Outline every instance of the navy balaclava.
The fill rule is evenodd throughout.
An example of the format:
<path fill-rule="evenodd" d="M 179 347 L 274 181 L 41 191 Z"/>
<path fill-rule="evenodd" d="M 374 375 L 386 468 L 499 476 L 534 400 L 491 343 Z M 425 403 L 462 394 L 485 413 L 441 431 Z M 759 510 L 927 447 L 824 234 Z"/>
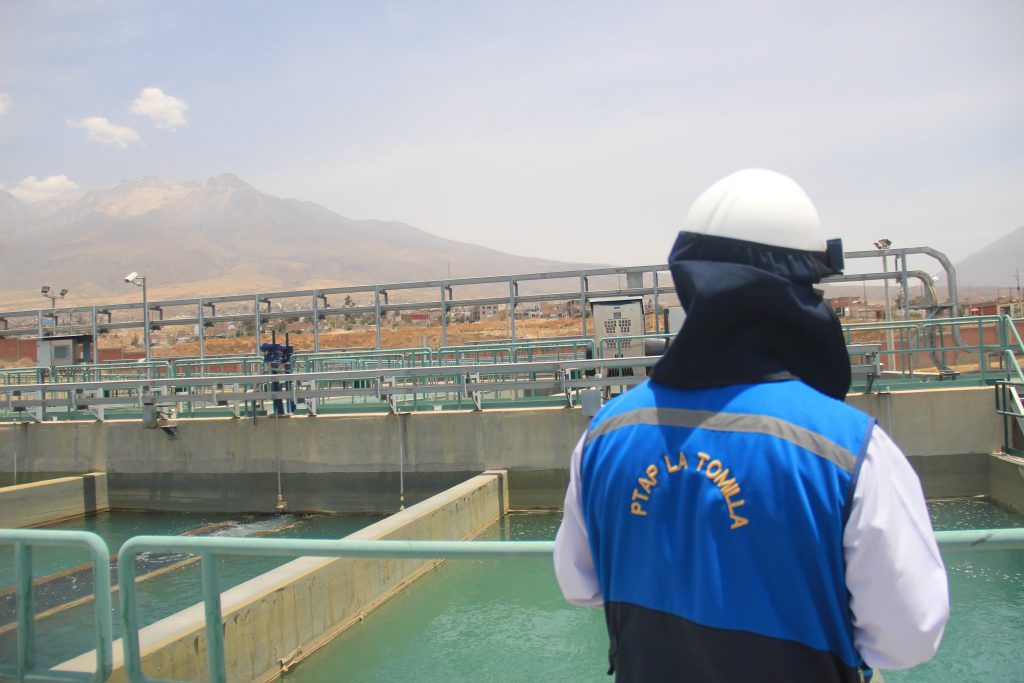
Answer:
<path fill-rule="evenodd" d="M 812 285 L 842 269 L 842 250 L 839 240 L 824 241 L 816 210 L 801 188 L 787 176 L 755 168 L 728 176 L 705 191 L 690 210 L 668 260 L 679 298 L 687 314 L 684 325 L 661 360 L 653 367 L 653 380 L 680 387 L 706 387 L 797 378 L 821 392 L 843 401 L 851 383 L 850 365 L 840 322 Z"/>

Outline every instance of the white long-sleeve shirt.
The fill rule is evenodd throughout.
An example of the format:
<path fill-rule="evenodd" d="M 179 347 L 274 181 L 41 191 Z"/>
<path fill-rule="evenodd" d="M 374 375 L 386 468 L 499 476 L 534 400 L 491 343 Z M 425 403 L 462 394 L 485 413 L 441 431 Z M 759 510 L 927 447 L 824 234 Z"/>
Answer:
<path fill-rule="evenodd" d="M 903 669 L 930 660 L 938 648 L 949 613 L 948 585 L 945 570 L 934 536 L 919 479 L 901 450 L 879 426 L 874 427 L 856 484 L 850 513 L 843 536 L 847 588 L 850 594 L 855 646 L 869 667 L 881 669 Z M 557 534 L 554 555 L 555 572 L 564 597 L 573 604 L 595 608 L 603 604 L 582 514 L 580 483 L 580 462 L 586 437 L 585 433 L 572 453 L 569 484 L 564 505 L 564 517 Z"/>

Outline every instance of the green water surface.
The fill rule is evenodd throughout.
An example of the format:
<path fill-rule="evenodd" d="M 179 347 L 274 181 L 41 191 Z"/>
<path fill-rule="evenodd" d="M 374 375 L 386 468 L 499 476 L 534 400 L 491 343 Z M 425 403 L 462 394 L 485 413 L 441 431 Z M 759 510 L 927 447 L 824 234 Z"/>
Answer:
<path fill-rule="evenodd" d="M 549 560 L 449 561 L 381 607 L 367 619 L 300 664 L 285 677 L 293 683 L 397 681 L 607 681 L 607 639 L 602 610 L 571 607 L 561 598 Z M 887 681 L 898 683 L 961 683 L 969 681 L 1020 683 L 1024 676 L 1024 550 L 945 554 L 953 608 L 942 646 L 934 660 L 910 670 L 884 673 Z M 936 530 L 1014 527 L 1024 526 L 1024 518 L 981 500 L 930 503 L 929 507 Z M 511 514 L 485 534 L 488 539 L 553 540 L 560 514 Z"/>

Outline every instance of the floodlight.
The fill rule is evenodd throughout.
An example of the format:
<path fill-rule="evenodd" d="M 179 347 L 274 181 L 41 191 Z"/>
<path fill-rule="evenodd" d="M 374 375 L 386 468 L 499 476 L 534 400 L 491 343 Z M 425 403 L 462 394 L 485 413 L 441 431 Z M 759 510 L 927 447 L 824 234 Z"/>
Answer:
<path fill-rule="evenodd" d="M 63 289 L 61 289 L 59 294 L 61 298 L 65 297 L 69 290 L 65 288 Z"/>
<path fill-rule="evenodd" d="M 44 296 L 48 294 L 50 290 L 50 286 L 46 285 L 45 285 L 41 287 L 41 292 Z"/>

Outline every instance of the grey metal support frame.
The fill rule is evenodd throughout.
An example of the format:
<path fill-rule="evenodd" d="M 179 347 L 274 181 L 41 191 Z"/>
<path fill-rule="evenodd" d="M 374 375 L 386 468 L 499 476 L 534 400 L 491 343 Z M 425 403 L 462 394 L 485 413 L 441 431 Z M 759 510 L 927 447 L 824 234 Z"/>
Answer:
<path fill-rule="evenodd" d="M 919 254 L 928 256 L 939 262 L 946 274 L 950 312 L 950 317 L 959 317 L 959 308 L 956 269 L 950 259 L 943 253 L 930 247 L 909 247 L 905 248 L 891 248 L 887 250 L 888 254 L 903 255 L 910 255 Z M 869 251 L 853 251 L 844 253 L 844 259 L 850 259 L 870 258 L 877 259 L 882 254 L 877 250 Z M 825 281 L 832 281 L 832 277 Z"/>
<path fill-rule="evenodd" d="M 449 286 L 442 284 L 440 288 L 441 316 L 441 324 L 442 328 L 440 346 L 447 346 L 447 339 L 448 307 L 447 300 L 452 298 L 448 296 L 450 290 Z"/>
<path fill-rule="evenodd" d="M 508 316 L 510 328 L 510 337 L 512 341 L 516 341 L 516 321 L 515 314 L 518 292 L 518 282 L 513 278 L 509 278 L 509 289 L 508 312 Z"/>
<path fill-rule="evenodd" d="M 660 312 L 659 301 L 659 275 L 657 270 L 652 271 L 652 277 L 654 316 L 655 334 L 660 333 Z"/>
<path fill-rule="evenodd" d="M 312 319 L 313 347 L 314 353 L 319 352 L 319 323 L 320 319 L 319 308 L 319 303 L 321 295 L 316 291 L 314 291 L 312 297 L 311 305 L 312 311 Z"/>
<path fill-rule="evenodd" d="M 378 285 L 374 286 L 374 311 L 375 317 L 376 339 L 375 349 L 380 350 L 382 347 L 382 331 L 381 327 L 382 323 L 381 317 L 382 309 L 382 296 L 386 305 L 387 299 L 387 292 Z"/>
<path fill-rule="evenodd" d="M 515 340 L 518 336 L 515 314 L 518 304 L 548 301 L 579 301 L 582 337 L 588 335 L 588 303 L 591 298 L 603 296 L 638 295 L 652 298 L 657 311 L 665 294 L 672 295 L 675 289 L 658 274 L 669 269 L 666 264 L 491 276 L 269 292 L 170 300 L 102 305 L 93 315 L 91 307 L 69 307 L 56 309 L 56 314 L 69 316 L 71 332 L 91 332 L 97 335 L 119 329 L 137 329 L 140 325 L 138 313 L 142 308 L 142 325 L 147 339 L 153 327 L 149 310 L 161 311 L 158 328 L 185 325 L 200 325 L 200 356 L 205 356 L 205 325 L 252 322 L 257 353 L 265 322 L 272 320 L 311 317 L 313 321 L 314 350 L 320 351 L 320 321 L 347 315 L 372 315 L 376 334 L 375 349 L 383 348 L 383 327 L 387 314 L 401 311 L 432 310 L 442 312 L 442 346 L 447 342 L 448 315 L 453 308 L 484 305 L 508 305 L 508 335 Z M 901 259 L 901 268 L 890 273 L 886 279 L 904 280 L 918 272 L 908 269 L 907 255 L 924 254 L 937 259 L 947 271 L 951 297 L 949 304 L 936 304 L 937 310 L 955 315 L 960 311 L 956 299 L 956 275 L 952 265 L 942 253 L 928 247 L 889 249 L 888 254 Z M 51 314 L 48 308 L 14 311 L 0 311 L 0 338 L 45 335 L 44 319 Z M 507 284 L 508 294 L 455 298 L 454 287 Z M 545 293 L 521 292 L 529 283 L 571 279 L 579 280 L 578 290 L 572 292 L 572 286 L 544 288 Z M 357 295 L 364 301 L 372 296 L 372 302 L 361 305 L 332 308 L 328 307 L 327 296 L 339 294 Z M 438 291 L 438 297 L 413 297 L 413 301 L 390 303 L 389 292 L 397 290 Z M 630 287 L 592 290 L 593 278 L 605 278 L 625 275 Z M 879 251 L 846 252 L 846 258 L 879 258 Z M 74 313 L 87 313 L 93 317 L 90 328 L 74 321 Z M 828 278 L 825 282 L 860 281 L 863 276 L 846 276 L 842 278 Z M 655 332 L 662 332 L 664 322 L 658 318 L 654 325 Z M 186 308 L 189 312 L 183 315 L 172 312 L 176 308 Z M 308 302 L 294 307 L 295 298 Z M 953 328 L 954 338 L 959 338 L 958 330 Z M 283 303 L 276 311 L 273 302 Z M 650 284 L 643 284 L 649 272 Z"/>
<path fill-rule="evenodd" d="M 588 288 L 588 276 L 580 274 L 580 299 L 581 325 L 581 337 L 587 337 L 587 312 L 586 312 Z"/>
<path fill-rule="evenodd" d="M 197 331 L 199 350 L 199 355 L 200 359 L 205 359 L 205 308 L 202 297 L 198 300 L 197 317 L 198 322 L 197 327 Z"/>
<path fill-rule="evenodd" d="M 91 314 L 90 318 L 91 322 L 92 348 L 93 363 L 97 365 L 100 361 L 99 355 L 97 309 L 94 305 L 91 309 Z"/>
<path fill-rule="evenodd" d="M 144 333 L 143 338 L 145 349 L 145 358 L 148 364 L 151 360 L 152 348 L 151 337 L 150 305 L 148 301 L 148 297 L 146 283 L 146 278 L 141 276 L 142 284 L 143 310 L 143 323 Z"/>

